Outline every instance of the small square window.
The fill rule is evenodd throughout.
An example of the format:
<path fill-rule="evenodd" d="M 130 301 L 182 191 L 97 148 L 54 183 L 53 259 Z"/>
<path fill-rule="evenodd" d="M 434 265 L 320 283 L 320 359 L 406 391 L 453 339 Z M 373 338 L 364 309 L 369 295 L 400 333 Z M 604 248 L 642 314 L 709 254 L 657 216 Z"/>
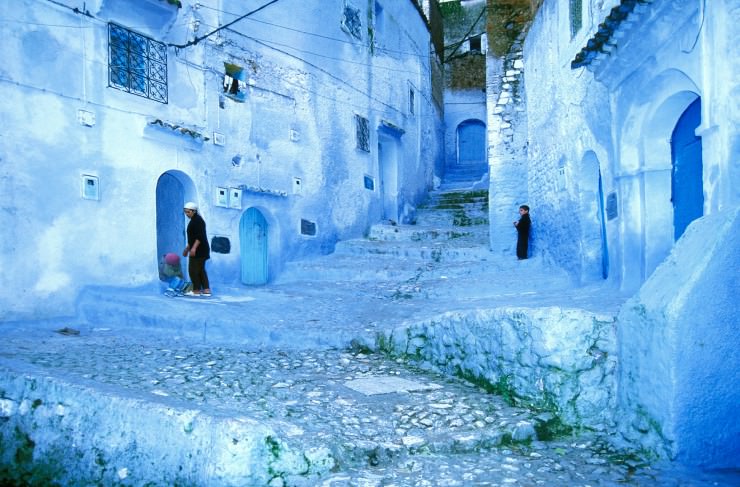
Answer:
<path fill-rule="evenodd" d="M 481 53 L 482 51 L 482 36 L 480 35 L 476 35 L 478 36 L 474 36 L 469 39 L 469 51 L 475 53 Z"/>
<path fill-rule="evenodd" d="M 314 236 L 316 235 L 316 223 L 305 219 L 301 219 L 301 235 Z"/>
<path fill-rule="evenodd" d="M 359 115 L 355 115 L 356 129 L 356 148 L 366 152 L 370 152 L 369 139 L 369 120 L 366 118 Z"/>

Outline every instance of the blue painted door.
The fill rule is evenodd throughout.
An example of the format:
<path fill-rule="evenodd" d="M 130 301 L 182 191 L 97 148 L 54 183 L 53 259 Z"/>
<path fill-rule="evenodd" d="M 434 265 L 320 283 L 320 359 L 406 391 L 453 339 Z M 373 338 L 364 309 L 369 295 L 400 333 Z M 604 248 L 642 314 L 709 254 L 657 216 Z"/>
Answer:
<path fill-rule="evenodd" d="M 169 252 L 180 254 L 185 247 L 186 239 L 185 235 L 186 219 L 182 210 L 184 202 L 184 186 L 173 174 L 164 173 L 159 178 L 156 189 L 156 220 L 157 242 L 157 259 Z"/>
<path fill-rule="evenodd" d="M 598 186 L 598 208 L 600 224 L 601 240 L 602 264 L 602 277 L 607 280 L 609 273 L 609 266 L 608 245 L 606 229 L 603 186 L 601 172 L 599 167 Z"/>
<path fill-rule="evenodd" d="M 241 282 L 247 285 L 262 285 L 267 283 L 268 279 L 268 227 L 267 222 L 261 212 L 255 208 L 250 208 L 242 214 L 240 222 Z"/>
<path fill-rule="evenodd" d="M 699 98 L 689 106 L 679 119 L 671 138 L 672 156 L 672 201 L 674 209 L 674 237 L 677 241 L 690 223 L 703 215 L 703 203 L 702 150 L 701 138 L 695 135 L 695 129 L 699 126 L 701 119 L 701 99 Z"/>
<path fill-rule="evenodd" d="M 486 162 L 486 129 L 484 124 L 479 121 L 467 121 L 460 124 L 458 128 L 458 163 L 461 165 L 481 165 Z"/>

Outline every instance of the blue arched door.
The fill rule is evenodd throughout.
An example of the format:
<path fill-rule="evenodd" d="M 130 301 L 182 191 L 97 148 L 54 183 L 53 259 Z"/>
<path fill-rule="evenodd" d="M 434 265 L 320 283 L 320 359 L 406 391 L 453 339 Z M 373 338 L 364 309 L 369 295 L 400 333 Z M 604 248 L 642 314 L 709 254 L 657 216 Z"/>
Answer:
<path fill-rule="evenodd" d="M 250 208 L 242 214 L 240 222 L 240 231 L 241 281 L 247 285 L 262 285 L 267 283 L 268 279 L 268 224 L 262 213 L 257 208 Z"/>
<path fill-rule="evenodd" d="M 182 208 L 185 201 L 186 190 L 181 180 L 174 174 L 167 172 L 158 178 L 156 189 L 156 208 L 157 256 L 158 262 L 164 254 L 171 252 L 179 254 L 184 249 L 186 242 L 185 230 L 186 226 L 186 218 L 183 213 Z M 188 263 L 184 261 L 183 270 L 185 271 Z M 160 279 L 165 280 L 164 276 L 160 275 Z"/>
<path fill-rule="evenodd" d="M 458 127 L 458 165 L 472 165 L 479 166 L 486 163 L 486 128 L 483 122 L 476 120 L 469 120 L 461 123 Z"/>
<path fill-rule="evenodd" d="M 677 241 L 690 223 L 703 215 L 703 206 L 702 147 L 701 138 L 694 134 L 701 121 L 701 99 L 697 98 L 685 111 L 679 119 L 671 138 L 672 158 L 672 200 L 674 211 L 674 236 Z"/>

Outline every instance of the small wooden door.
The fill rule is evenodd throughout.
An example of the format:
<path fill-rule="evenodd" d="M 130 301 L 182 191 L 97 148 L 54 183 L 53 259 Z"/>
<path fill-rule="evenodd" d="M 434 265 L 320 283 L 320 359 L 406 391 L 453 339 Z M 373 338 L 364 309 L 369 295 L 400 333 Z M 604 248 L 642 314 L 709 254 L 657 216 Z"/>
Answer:
<path fill-rule="evenodd" d="M 691 104 L 681 116 L 675 128 L 671 138 L 672 158 L 672 200 L 674 211 L 674 237 L 677 241 L 690 223 L 703 215 L 704 200 L 703 195 L 702 143 L 700 138 L 694 134 L 701 121 L 701 99 L 699 98 Z"/>
<path fill-rule="evenodd" d="M 241 280 L 244 285 L 262 285 L 267 283 L 268 279 L 268 224 L 261 212 L 255 208 L 250 208 L 242 214 L 240 225 Z"/>
<path fill-rule="evenodd" d="M 472 120 L 461 123 L 458 128 L 458 165 L 480 165 L 486 163 L 486 125 L 479 121 Z"/>

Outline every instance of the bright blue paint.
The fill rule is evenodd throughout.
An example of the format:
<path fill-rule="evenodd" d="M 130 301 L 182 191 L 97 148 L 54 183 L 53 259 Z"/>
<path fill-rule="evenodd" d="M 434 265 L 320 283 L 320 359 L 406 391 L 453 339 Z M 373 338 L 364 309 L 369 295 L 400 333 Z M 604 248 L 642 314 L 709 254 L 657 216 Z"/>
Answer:
<path fill-rule="evenodd" d="M 462 123 L 458 126 L 458 164 L 462 165 L 466 165 L 470 164 L 477 165 L 485 163 L 486 159 L 486 128 L 484 123 L 478 120 L 469 120 Z"/>
<path fill-rule="evenodd" d="M 699 98 L 691 104 L 681 116 L 673 133 L 671 144 L 673 160 L 672 185 L 672 200 L 674 208 L 674 236 L 676 240 L 681 237 L 689 223 L 702 216 L 704 203 L 703 194 L 702 163 L 702 139 L 694 134 L 701 121 L 701 99 Z"/>
<path fill-rule="evenodd" d="M 180 253 L 185 246 L 185 234 L 184 217 L 182 209 L 184 202 L 184 186 L 175 176 L 169 173 L 163 173 L 157 182 L 156 195 L 156 218 L 157 240 L 157 254 L 158 258 L 164 254 L 170 252 Z"/>
<path fill-rule="evenodd" d="M 268 279 L 268 225 L 264 217 L 260 211 L 255 208 L 249 208 L 242 216 L 240 222 L 241 277 L 242 283 L 249 285 L 262 285 L 267 283 Z"/>
<path fill-rule="evenodd" d="M 599 169 L 598 186 L 598 193 L 599 217 L 601 230 L 602 256 L 602 277 L 607 280 L 609 273 L 609 265 L 608 244 L 606 228 L 606 224 L 604 202 L 603 184 L 600 167 Z"/>

